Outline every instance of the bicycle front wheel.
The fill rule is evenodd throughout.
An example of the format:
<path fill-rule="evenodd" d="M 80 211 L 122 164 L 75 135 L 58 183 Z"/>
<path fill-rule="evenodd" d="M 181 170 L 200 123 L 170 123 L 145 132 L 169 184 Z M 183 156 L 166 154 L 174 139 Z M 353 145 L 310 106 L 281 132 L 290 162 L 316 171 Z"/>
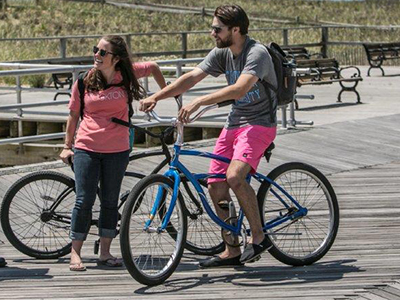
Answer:
<path fill-rule="evenodd" d="M 171 204 L 173 189 L 173 181 L 165 176 L 155 174 L 142 179 L 133 189 L 129 195 L 123 211 L 121 224 L 120 239 L 121 252 L 123 257 L 124 262 L 131 276 L 139 282 L 146 285 L 157 285 L 163 283 L 174 271 L 178 265 L 182 256 L 186 239 L 187 227 L 187 223 L 182 196 L 179 194 L 173 211 L 168 224 L 166 230 L 161 230 L 161 225 Z M 150 226 L 145 225 L 151 214 L 158 193 L 161 193 L 161 200 L 155 213 Z"/>
<path fill-rule="evenodd" d="M 50 171 L 32 173 L 17 180 L 6 193 L 1 206 L 1 224 L 5 235 L 9 242 L 19 251 L 31 257 L 43 259 L 58 258 L 70 253 L 71 249 L 71 243 L 69 239 L 70 222 L 72 209 L 75 203 L 75 185 L 74 180 L 62 174 Z"/>
<path fill-rule="evenodd" d="M 330 249 L 338 232 L 339 220 L 339 209 L 335 193 L 327 178 L 315 168 L 307 164 L 294 162 L 281 165 L 269 173 L 268 177 L 279 185 L 303 207 L 307 209 L 306 216 L 290 220 L 276 226 L 266 232 L 273 245 L 269 252 L 277 259 L 283 263 L 295 266 L 309 265 L 321 259 Z M 263 223 L 289 216 L 297 211 L 296 206 L 280 191 L 266 180 L 260 187 L 257 195 Z M 281 199 L 274 195 L 273 190 Z"/>

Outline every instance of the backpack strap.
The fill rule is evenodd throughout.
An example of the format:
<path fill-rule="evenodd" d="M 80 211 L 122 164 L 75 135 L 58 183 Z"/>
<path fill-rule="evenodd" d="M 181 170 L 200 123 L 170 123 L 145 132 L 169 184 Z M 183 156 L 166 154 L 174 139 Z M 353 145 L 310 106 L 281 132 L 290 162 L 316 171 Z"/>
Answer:
<path fill-rule="evenodd" d="M 84 97 L 85 89 L 84 79 L 88 73 L 88 71 L 85 72 L 78 75 L 78 87 L 80 98 L 80 115 L 81 119 L 83 119 L 84 105 L 85 105 L 84 101 Z"/>
<path fill-rule="evenodd" d="M 260 79 L 261 84 L 263 85 L 266 93 L 269 99 L 269 101 L 270 117 L 272 122 L 277 122 L 277 119 L 273 117 L 275 116 L 276 118 L 276 114 L 274 114 L 273 99 L 272 100 L 273 95 L 269 92 L 272 90 L 277 96 L 277 88 L 276 88 L 271 84 L 265 81 Z M 277 107 L 276 108 L 277 110 Z"/>

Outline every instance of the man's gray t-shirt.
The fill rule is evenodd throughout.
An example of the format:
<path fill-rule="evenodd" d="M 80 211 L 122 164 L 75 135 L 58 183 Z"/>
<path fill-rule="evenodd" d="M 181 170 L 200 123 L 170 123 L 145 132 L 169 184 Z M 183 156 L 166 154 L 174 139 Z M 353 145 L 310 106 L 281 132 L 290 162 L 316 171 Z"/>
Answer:
<path fill-rule="evenodd" d="M 256 76 L 260 79 L 265 81 L 275 88 L 277 87 L 277 81 L 271 56 L 265 46 L 248 37 L 247 37 L 241 54 L 234 58 L 230 48 L 214 48 L 198 66 L 201 69 L 206 73 L 216 77 L 224 73 L 229 85 L 234 85 L 241 74 L 250 74 Z M 227 128 L 233 128 L 242 127 L 248 125 L 259 125 L 268 127 L 272 127 L 276 126 L 276 116 L 277 98 L 275 93 L 270 89 L 266 90 L 260 80 L 259 80 L 246 95 L 234 103 L 225 126 Z"/>

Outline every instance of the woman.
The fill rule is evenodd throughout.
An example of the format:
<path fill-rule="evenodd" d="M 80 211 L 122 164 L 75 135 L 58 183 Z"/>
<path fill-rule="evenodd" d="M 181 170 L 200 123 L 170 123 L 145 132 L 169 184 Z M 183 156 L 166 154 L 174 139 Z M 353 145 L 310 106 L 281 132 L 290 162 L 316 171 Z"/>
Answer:
<path fill-rule="evenodd" d="M 94 67 L 89 71 L 84 80 L 85 87 L 83 116 L 74 142 L 75 133 L 80 116 L 81 103 L 77 81 L 73 86 L 71 99 L 69 105 L 70 112 L 67 123 L 64 149 L 59 156 L 66 164 L 73 155 L 76 186 L 76 202 L 72 214 L 70 237 L 72 241 L 72 247 L 70 265 L 70 271 L 86 271 L 81 258 L 81 249 L 90 227 L 92 207 L 96 198 L 97 187 L 100 181 L 101 205 L 99 222 L 100 250 L 99 264 L 115 267 L 123 265 L 121 261 L 110 254 L 110 247 L 112 240 L 116 235 L 116 229 L 118 218 L 118 211 L 117 207 L 121 184 L 129 159 L 129 128 L 111 122 L 112 116 L 128 122 L 129 108 L 133 100 L 140 100 L 146 94 L 136 78 L 152 75 L 162 89 L 165 85 L 164 78 L 157 64 L 153 62 L 133 64 L 127 47 L 123 38 L 119 36 L 104 36 L 94 48 Z"/>

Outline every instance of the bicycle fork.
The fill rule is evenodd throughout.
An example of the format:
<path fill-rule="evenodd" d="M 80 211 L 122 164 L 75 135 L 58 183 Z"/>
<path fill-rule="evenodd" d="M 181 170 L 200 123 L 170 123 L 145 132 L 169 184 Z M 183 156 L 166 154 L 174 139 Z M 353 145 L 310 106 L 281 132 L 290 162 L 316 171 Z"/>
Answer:
<path fill-rule="evenodd" d="M 175 207 L 178 196 L 180 183 L 181 182 L 179 174 L 176 170 L 171 169 L 165 173 L 165 176 L 173 179 L 174 184 L 173 191 L 170 204 L 167 211 L 165 215 L 163 213 L 163 220 L 161 226 L 157 228 L 151 226 L 152 222 L 159 211 L 160 210 L 160 206 L 165 204 L 166 198 L 166 191 L 167 187 L 160 185 L 157 192 L 156 199 L 153 206 L 148 219 L 145 224 L 144 231 L 151 233 L 155 232 L 159 233 L 163 232 L 166 228 L 170 221 L 171 216 Z"/>

